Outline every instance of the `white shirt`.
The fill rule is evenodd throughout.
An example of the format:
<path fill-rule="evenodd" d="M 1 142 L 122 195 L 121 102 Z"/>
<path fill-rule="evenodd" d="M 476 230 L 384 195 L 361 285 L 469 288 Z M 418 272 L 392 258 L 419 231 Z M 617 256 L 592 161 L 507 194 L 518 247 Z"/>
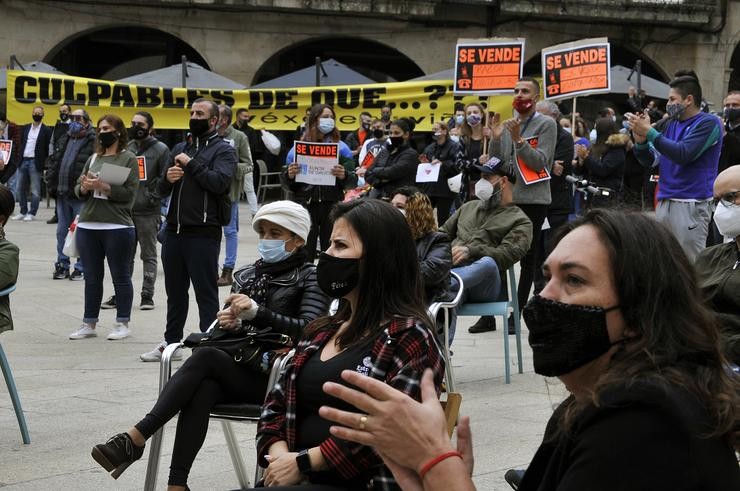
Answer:
<path fill-rule="evenodd" d="M 40 123 L 37 125 L 32 124 L 28 134 L 27 142 L 23 154 L 23 158 L 35 158 L 35 148 L 38 137 L 40 130 L 41 125 Z"/>

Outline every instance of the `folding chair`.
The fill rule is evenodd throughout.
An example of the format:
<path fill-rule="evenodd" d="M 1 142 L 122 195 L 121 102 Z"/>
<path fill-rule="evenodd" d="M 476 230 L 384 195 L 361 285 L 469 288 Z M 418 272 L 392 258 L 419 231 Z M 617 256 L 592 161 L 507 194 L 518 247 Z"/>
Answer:
<path fill-rule="evenodd" d="M 0 345 L 0 364 L 16 415 L 24 444 L 30 444 L 30 438 L 26 421 L 22 408 L 21 403 L 9 363 L 1 344 Z M 0 297 L 8 296 L 17 289 L 14 284 L 0 291 Z"/>
<path fill-rule="evenodd" d="M 450 393 L 454 392 L 454 380 L 450 352 L 449 330 L 450 316 L 450 310 L 457 307 L 462 297 L 464 285 L 462 279 L 455 273 L 451 271 L 451 274 L 459 284 L 459 288 L 454 298 L 450 301 L 436 302 L 431 304 L 428 309 L 431 319 L 436 320 L 438 313 L 441 308 L 444 312 L 444 327 L 443 331 L 444 337 L 444 346 L 443 346 L 445 358 L 445 374 L 447 389 Z"/>
<path fill-rule="evenodd" d="M 211 419 L 221 421 L 222 427 L 231 459 L 239 484 L 242 489 L 251 487 L 239 445 L 231 423 L 236 422 L 246 422 L 257 423 L 260 418 L 262 406 L 258 404 L 237 403 L 215 405 L 210 414 Z M 148 460 L 144 491 L 155 491 L 161 451 L 163 427 L 152 436 Z M 171 376 L 171 362 L 172 356 L 176 350 L 183 347 L 183 343 L 172 343 L 163 351 L 160 367 L 160 393 Z M 266 396 L 272 390 L 280 375 L 294 354 L 294 349 L 285 355 L 276 358 L 268 380 Z M 255 472 L 255 483 L 258 479 L 259 473 L 259 466 Z"/>
<path fill-rule="evenodd" d="M 266 194 L 268 189 L 280 189 L 282 193 L 282 184 L 280 180 L 281 172 L 269 172 L 265 163 L 263 160 L 256 160 L 260 171 L 258 191 L 261 196 L 259 203 L 265 203 Z M 270 182 L 272 177 L 277 177 L 277 182 Z"/>
<path fill-rule="evenodd" d="M 510 359 L 509 338 L 507 326 L 507 318 L 509 307 L 513 309 L 513 315 L 515 327 L 516 342 L 518 365 L 518 373 L 523 373 L 523 368 L 521 342 L 521 329 L 519 311 L 519 307 L 517 297 L 517 286 L 514 269 L 512 266 L 508 271 L 509 281 L 509 287 L 508 300 L 495 302 L 477 303 L 465 303 L 457 308 L 457 316 L 484 316 L 489 315 L 494 316 L 498 315 L 503 317 L 503 328 L 505 364 L 505 383 L 510 384 Z M 506 291 L 502 287 L 502 293 Z"/>

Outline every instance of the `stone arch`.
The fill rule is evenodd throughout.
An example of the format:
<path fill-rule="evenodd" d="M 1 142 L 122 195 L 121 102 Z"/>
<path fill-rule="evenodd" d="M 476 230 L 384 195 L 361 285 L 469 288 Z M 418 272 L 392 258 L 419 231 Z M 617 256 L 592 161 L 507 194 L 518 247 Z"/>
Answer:
<path fill-rule="evenodd" d="M 319 37 L 307 39 L 286 46 L 268 58 L 254 74 L 252 85 L 263 82 L 312 65 L 317 56 L 324 60 L 331 58 L 372 79 L 381 82 L 389 82 L 413 78 L 424 75 L 423 70 L 410 58 L 395 48 L 369 39 L 347 36 L 336 36 L 332 37 Z"/>
<path fill-rule="evenodd" d="M 206 68 L 210 68 L 204 57 L 190 45 L 176 36 L 158 29 L 136 25 L 109 25 L 75 33 L 59 43 L 45 56 L 43 61 L 52 65 L 64 72 L 86 77 L 114 80 L 179 63 L 183 54 L 188 60 Z"/>

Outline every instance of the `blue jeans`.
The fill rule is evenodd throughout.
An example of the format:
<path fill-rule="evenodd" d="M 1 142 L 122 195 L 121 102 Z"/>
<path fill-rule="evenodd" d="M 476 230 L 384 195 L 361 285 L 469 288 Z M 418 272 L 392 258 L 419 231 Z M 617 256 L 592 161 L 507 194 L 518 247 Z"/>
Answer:
<path fill-rule="evenodd" d="M 95 230 L 79 228 L 77 232 L 77 245 L 85 265 L 85 300 L 83 322 L 88 323 L 97 323 L 103 294 L 104 262 L 106 257 L 111 274 L 116 298 L 116 322 L 128 322 L 130 318 L 133 299 L 133 287 L 131 279 L 130 259 L 133 250 L 135 237 L 134 227 L 108 230 Z"/>
<path fill-rule="evenodd" d="M 223 232 L 225 239 L 225 257 L 223 265 L 223 268 L 228 268 L 234 270 L 237 256 L 239 221 L 239 215 L 238 210 L 239 204 L 237 200 L 231 204 L 231 218 L 229 224 L 223 227 Z"/>
<path fill-rule="evenodd" d="M 465 266 L 453 268 L 452 271 L 459 275 L 463 282 L 464 288 L 460 303 L 461 305 L 467 302 L 479 303 L 492 302 L 497 301 L 501 292 L 501 279 L 498 266 L 494 259 L 488 256 L 485 256 L 470 264 Z M 450 344 L 454 338 L 457 315 L 451 317 L 449 332 Z M 459 287 L 453 277 L 453 291 L 457 291 Z"/>
<path fill-rule="evenodd" d="M 56 212 L 58 217 L 58 221 L 56 233 L 57 245 L 57 262 L 68 270 L 70 266 L 70 258 L 62 253 L 64 244 L 69 227 L 81 210 L 84 203 L 79 200 L 58 196 L 56 200 Z M 82 260 L 79 257 L 73 269 L 84 272 Z"/>
<path fill-rule="evenodd" d="M 27 202 L 28 198 L 26 194 L 26 188 L 30 181 L 31 199 L 31 205 L 30 214 L 34 216 L 37 214 L 40 202 L 41 174 L 36 168 L 35 159 L 31 158 L 30 159 L 24 158 L 18 171 L 19 173 L 17 185 L 18 187 L 18 196 L 20 204 L 20 213 L 24 215 L 29 213 Z"/>

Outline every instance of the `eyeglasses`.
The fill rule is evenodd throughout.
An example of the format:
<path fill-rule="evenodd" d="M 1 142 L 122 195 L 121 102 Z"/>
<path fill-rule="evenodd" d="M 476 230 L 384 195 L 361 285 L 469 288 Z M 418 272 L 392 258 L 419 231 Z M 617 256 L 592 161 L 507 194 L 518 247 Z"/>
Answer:
<path fill-rule="evenodd" d="M 718 198 L 716 196 L 713 200 L 713 204 L 715 208 L 720 203 L 727 207 L 740 206 L 740 203 L 737 202 L 740 197 L 740 191 L 729 192 L 724 194 Z"/>
<path fill-rule="evenodd" d="M 71 115 L 70 118 L 71 120 L 76 121 L 82 122 L 83 120 L 83 116 L 79 115 Z"/>

